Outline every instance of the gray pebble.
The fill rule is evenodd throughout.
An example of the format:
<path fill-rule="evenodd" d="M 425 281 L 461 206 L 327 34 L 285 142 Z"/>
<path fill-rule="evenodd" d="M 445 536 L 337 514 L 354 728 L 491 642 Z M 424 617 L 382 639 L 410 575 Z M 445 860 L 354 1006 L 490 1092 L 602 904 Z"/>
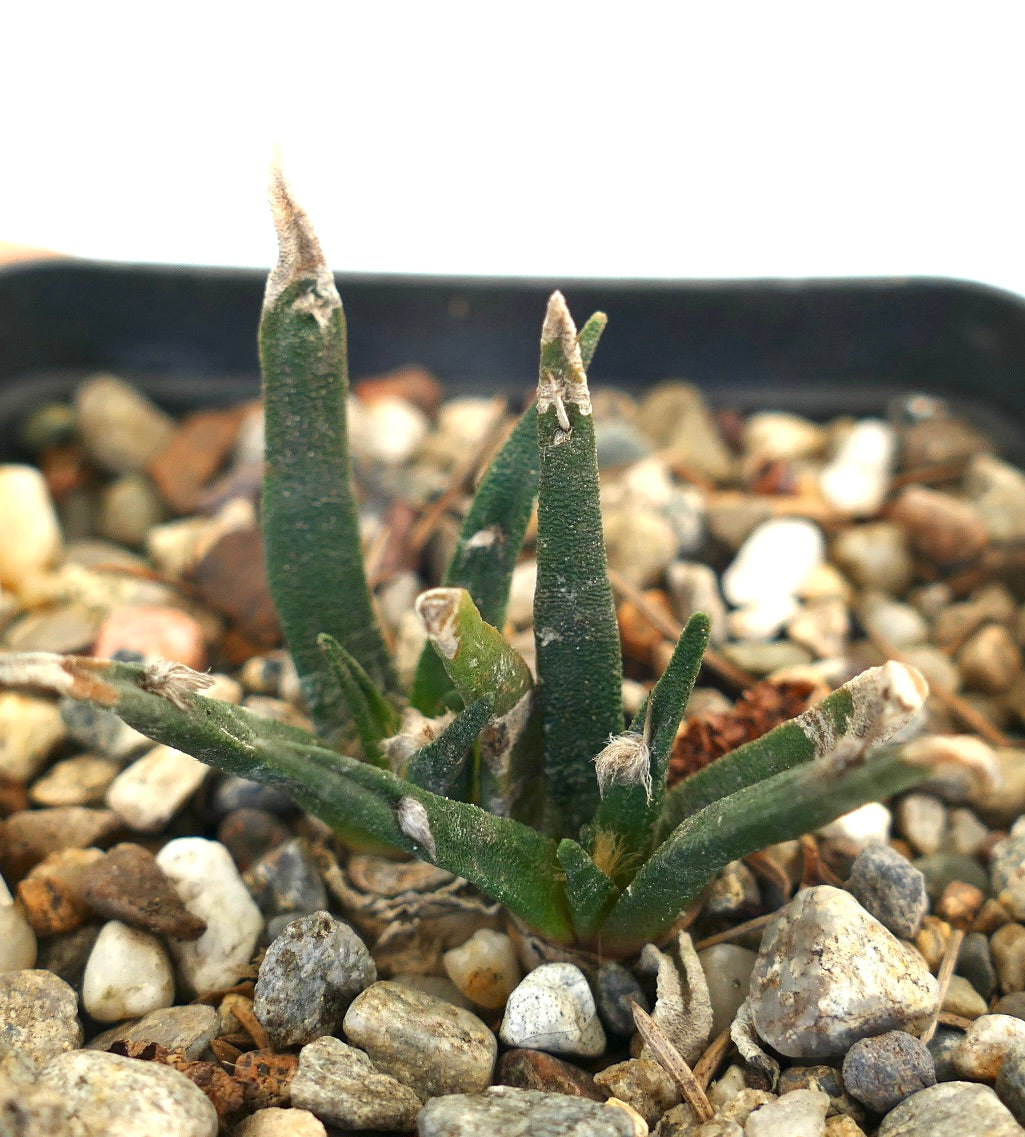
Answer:
<path fill-rule="evenodd" d="M 952 852 L 940 852 L 931 855 L 916 858 L 913 864 L 925 877 L 927 893 L 931 901 L 936 902 L 949 884 L 958 881 L 975 886 L 988 896 L 990 892 L 989 879 L 985 869 L 976 858 Z"/>
<path fill-rule="evenodd" d="M 800 892 L 767 926 L 752 977 L 749 997 L 754 1025 L 760 1037 L 786 1056 L 815 1058 L 844 1053 L 859 1038 L 912 1024 L 934 1012 L 939 991 L 921 956 L 901 943 L 846 892 L 829 886 L 816 886 Z"/>
<path fill-rule="evenodd" d="M 243 875 L 243 881 L 263 914 L 269 918 L 285 912 L 298 914 L 316 912 L 326 909 L 328 904 L 327 892 L 306 842 L 296 837 L 271 850 L 249 867 Z"/>
<path fill-rule="evenodd" d="M 844 1059 L 842 1073 L 845 1089 L 875 1113 L 886 1113 L 911 1094 L 936 1083 L 935 1065 L 928 1048 L 912 1035 L 902 1031 L 891 1031 L 880 1035 L 859 1040 L 850 1049 Z"/>
<path fill-rule="evenodd" d="M 993 845 L 989 861 L 990 877 L 993 893 L 1017 920 L 1025 917 L 1025 833 L 1012 831 L 1011 835 Z"/>
<path fill-rule="evenodd" d="M 992 1013 L 1010 1015 L 1025 1020 L 1025 991 L 1020 990 L 1002 996 L 993 1006 Z"/>
<path fill-rule="evenodd" d="M 630 1004 L 630 999 L 636 1002 L 646 1011 L 650 1010 L 650 1006 L 638 980 L 626 967 L 616 961 L 608 961 L 599 966 L 595 987 L 595 994 L 598 1012 L 606 1029 L 612 1034 L 630 1036 L 635 1030 Z"/>
<path fill-rule="evenodd" d="M 613 1097 L 626 1102 L 642 1116 L 649 1127 L 653 1126 L 664 1113 L 681 1102 L 681 1095 L 672 1078 L 658 1062 L 648 1058 L 632 1058 L 607 1067 L 594 1076 L 595 1083 Z"/>
<path fill-rule="evenodd" d="M 1002 1102 L 1012 1112 L 1019 1123 L 1025 1124 L 1025 1047 L 1020 1046 L 1011 1049 L 1004 1061 L 996 1080 L 995 1091 Z"/>
<path fill-rule="evenodd" d="M 847 888 L 865 909 L 898 938 L 910 939 L 915 935 L 928 908 L 924 875 L 889 845 L 872 844 L 860 852 L 854 862 Z"/>
<path fill-rule="evenodd" d="M 1013 1049 L 1025 1046 L 1025 1022 L 1015 1017 L 997 1014 L 985 1014 L 973 1021 L 953 1054 L 953 1063 L 960 1077 L 973 1081 L 994 1083 L 1007 1056 Z"/>
<path fill-rule="evenodd" d="M 957 973 L 967 979 L 982 998 L 987 1001 L 991 999 L 997 988 L 997 975 L 991 955 L 988 938 L 981 932 L 969 932 L 965 937 L 959 951 L 956 969 Z"/>
<path fill-rule="evenodd" d="M 595 440 L 600 470 L 629 464 L 644 458 L 651 452 L 650 442 L 638 429 L 626 422 L 604 421 L 595 424 Z"/>
<path fill-rule="evenodd" d="M 175 430 L 174 421 L 133 387 L 112 375 L 96 375 L 82 383 L 76 392 L 75 402 L 79 439 L 90 458 L 105 470 L 115 473 L 139 471 L 167 445 Z"/>
<path fill-rule="evenodd" d="M 295 1107 L 307 1110 L 329 1125 L 358 1130 L 409 1130 L 414 1124 L 422 1103 L 412 1089 L 377 1069 L 366 1054 L 333 1037 L 325 1036 L 307 1044 L 300 1051 L 298 1069 L 290 1084 L 291 1101 Z"/>
<path fill-rule="evenodd" d="M 583 972 L 572 963 L 559 962 L 545 964 L 532 970 L 509 995 L 500 1031 L 500 1037 L 507 1046 L 540 1049 L 559 1054 L 591 1057 L 603 1054 L 606 1043 L 604 1032 L 597 1014 L 593 997 Z"/>
<path fill-rule="evenodd" d="M 40 942 L 37 964 L 39 968 L 53 973 L 77 990 L 80 986 L 85 967 L 99 933 L 99 925 L 86 925 L 69 932 L 47 938 Z"/>
<path fill-rule="evenodd" d="M 635 1137 L 634 1123 L 624 1110 L 569 1095 L 496 1086 L 479 1095 L 453 1095 L 434 1098 L 423 1108 L 417 1123 L 418 1137 L 479 1137 L 483 1134 L 501 1133 L 503 1137 L 589 1137 Z"/>
<path fill-rule="evenodd" d="M 954 1066 L 953 1055 L 964 1036 L 962 1031 L 955 1028 L 939 1025 L 928 1045 L 928 1049 L 933 1059 L 937 1082 L 945 1082 L 958 1080 L 959 1076 Z"/>
<path fill-rule="evenodd" d="M 152 741 L 123 722 L 116 714 L 85 703 L 80 703 L 67 699 L 61 699 L 58 704 L 65 724 L 71 737 L 86 749 L 117 759 L 127 759 L 153 746 Z"/>
<path fill-rule="evenodd" d="M 1009 1110 L 1003 1105 L 990 1087 L 962 1081 L 939 1083 L 922 1090 L 906 1099 L 884 1118 L 878 1131 L 878 1137 L 975 1137 L 1022 1137 L 1022 1130 Z"/>
<path fill-rule="evenodd" d="M 83 1028 L 77 1017 L 78 999 L 74 990 L 61 979 L 47 971 L 30 969 L 0 973 L 0 1053 L 13 1049 L 19 1050 L 29 1058 L 41 1062 L 80 1046 L 83 1039 Z"/>
<path fill-rule="evenodd" d="M 353 998 L 377 978 L 376 968 L 364 943 L 348 924 L 334 918 L 327 911 L 318 911 L 293 920 L 271 944 L 261 964 L 255 990 L 253 1009 L 276 1050 L 303 1044 L 334 1031 Z"/>
<path fill-rule="evenodd" d="M 1022 991 L 1025 987 L 1025 927 L 1017 923 L 1011 923 L 998 928 L 990 938 L 990 949 L 1001 990 L 1006 994 Z"/>
<path fill-rule="evenodd" d="M 373 984 L 356 997 L 344 1018 L 343 1029 L 350 1042 L 366 1050 L 375 1066 L 409 1086 L 422 1098 L 452 1093 L 479 1093 L 490 1084 L 497 1055 L 497 1040 L 485 1023 L 469 1011 L 397 983 L 384 981 Z"/>
<path fill-rule="evenodd" d="M 118 1133 L 139 1137 L 217 1137 L 218 1115 L 212 1103 L 196 1084 L 172 1067 L 91 1050 L 78 1050 L 51 1059 L 42 1070 L 39 1083 L 64 1095 L 66 1117 L 74 1122 L 74 1137 L 112 1137 Z"/>
<path fill-rule="evenodd" d="M 88 1045 L 88 1049 L 107 1050 L 116 1043 L 155 1043 L 169 1050 L 181 1052 L 188 1060 L 198 1060 L 203 1056 L 210 1044 L 221 1032 L 221 1020 L 216 1008 L 203 1004 L 173 1006 L 153 1011 L 137 1021 L 120 1024 L 95 1037 Z"/>

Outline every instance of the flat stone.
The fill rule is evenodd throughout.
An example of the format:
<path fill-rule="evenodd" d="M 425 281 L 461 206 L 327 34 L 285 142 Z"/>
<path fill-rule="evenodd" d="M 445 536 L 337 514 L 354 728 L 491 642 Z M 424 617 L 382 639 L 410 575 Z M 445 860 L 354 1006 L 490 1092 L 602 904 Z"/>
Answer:
<path fill-rule="evenodd" d="M 122 1024 L 98 1035 L 88 1045 L 88 1049 L 106 1050 L 118 1043 L 147 1045 L 153 1043 L 167 1050 L 182 1053 L 187 1060 L 199 1060 L 221 1030 L 221 1019 L 214 1007 L 204 1004 L 171 1006 L 152 1011 L 139 1020 Z"/>
<path fill-rule="evenodd" d="M 38 1081 L 64 1095 L 67 1119 L 74 1119 L 76 1137 L 107 1137 L 120 1132 L 137 1137 L 216 1137 L 219 1125 L 217 1111 L 202 1090 L 178 1070 L 155 1062 L 146 1062 L 100 1051 L 80 1050 L 53 1058 L 43 1068 Z"/>
<path fill-rule="evenodd" d="M 195 940 L 206 930 L 205 922 L 188 910 L 171 881 L 160 868 L 152 854 L 140 845 L 124 843 L 113 847 L 103 858 L 88 866 L 82 876 L 81 895 L 97 915 L 120 921 L 158 935 L 166 935 L 182 940 Z"/>
<path fill-rule="evenodd" d="M 242 635 L 260 650 L 272 647 L 281 641 L 281 630 L 270 592 L 264 564 L 261 533 L 256 527 L 233 530 L 221 536 L 188 572 L 188 578 L 205 604 L 229 619 Z"/>
<path fill-rule="evenodd" d="M 493 1033 L 477 1016 L 464 1009 L 393 982 L 384 981 L 373 984 L 356 997 L 345 1016 L 343 1026 L 346 1038 L 367 1052 L 376 1067 L 409 1086 L 423 1099 L 452 1092 L 479 1093 L 490 1084 L 497 1055 L 497 1042 Z"/>
<path fill-rule="evenodd" d="M 886 1113 L 910 1095 L 935 1083 L 936 1075 L 934 1061 L 926 1046 L 912 1035 L 902 1031 L 891 1031 L 880 1035 L 858 1040 L 849 1050 L 843 1061 L 843 1083 L 846 1091 L 877 1114 Z"/>
<path fill-rule="evenodd" d="M 171 963 L 160 941 L 153 935 L 115 920 L 104 924 L 95 943 L 84 972 L 82 987 L 83 1006 L 90 1016 L 99 1022 L 115 1022 L 144 1015 L 154 1010 L 171 1006 L 174 1000 L 174 977 Z"/>
<path fill-rule="evenodd" d="M 187 909 L 206 924 L 206 931 L 196 940 L 169 939 L 169 945 L 186 987 L 193 995 L 230 988 L 250 971 L 250 964 L 263 924 L 262 916 L 246 890 L 227 850 L 216 842 L 198 838 L 179 838 L 164 845 L 157 857 L 157 864 L 171 880 Z"/>
<path fill-rule="evenodd" d="M 177 423 L 162 449 L 151 458 L 147 470 L 165 502 L 178 514 L 193 513 L 200 502 L 204 486 L 219 470 L 231 451 L 248 408 L 242 406 L 223 409 L 197 411 Z"/>
<path fill-rule="evenodd" d="M 538 1137 L 543 1134 L 561 1137 L 636 1137 L 634 1121 L 625 1110 L 567 1095 L 496 1086 L 481 1094 L 467 1095 L 460 1094 L 435 1097 L 426 1104 L 417 1121 L 418 1137 L 478 1137 L 482 1134 L 500 1133 L 505 1137 Z"/>
<path fill-rule="evenodd" d="M 80 1046 L 83 1038 L 82 1026 L 77 1017 L 78 1001 L 75 991 L 65 982 L 49 972 L 40 970 L 20 970 L 0 974 L 0 1054 L 13 1049 L 21 1052 L 30 1059 L 40 1062 Z"/>
<path fill-rule="evenodd" d="M 300 1052 L 298 1069 L 291 1083 L 292 1104 L 312 1113 L 327 1124 L 351 1129 L 408 1130 L 414 1126 L 422 1103 L 414 1091 L 391 1076 L 378 1070 L 364 1052 L 347 1045 L 339 1039 L 325 1036 L 307 1044 Z"/>
<path fill-rule="evenodd" d="M 261 964 L 255 988 L 253 1011 L 267 1032 L 272 1044 L 279 1049 L 305 1044 L 334 1031 L 354 998 L 378 977 L 376 968 L 364 943 L 348 924 L 334 918 L 327 911 L 318 911 L 294 920 L 271 943 Z"/>
<path fill-rule="evenodd" d="M 495 1073 L 495 1082 L 523 1089 L 568 1094 L 603 1102 L 608 1095 L 596 1083 L 593 1076 L 581 1068 L 542 1051 L 521 1048 L 506 1051 L 500 1056 Z"/>
<path fill-rule="evenodd" d="M 29 782 L 42 768 L 49 756 L 66 736 L 66 730 L 58 708 L 54 701 L 4 689 L 0 694 L 0 772 L 19 782 Z"/>
<path fill-rule="evenodd" d="M 97 805 L 102 801 L 107 789 L 121 769 L 121 764 L 111 758 L 95 754 L 82 754 L 54 763 L 43 776 L 37 779 L 31 786 L 30 795 L 32 802 L 43 807 Z"/>
<path fill-rule="evenodd" d="M 878 1129 L 878 1137 L 964 1137 L 968 1134 L 983 1134 L 987 1137 L 1022 1137 L 1023 1130 L 990 1087 L 962 1081 L 950 1081 L 931 1086 L 912 1095 L 886 1115 Z"/>
<path fill-rule="evenodd" d="M 312 1113 L 307 1110 L 292 1108 L 269 1107 L 261 1109 L 244 1120 L 232 1130 L 232 1137 L 327 1137 L 327 1132 L 321 1121 Z"/>
<path fill-rule="evenodd" d="M 607 961 L 599 967 L 595 984 L 595 995 L 598 1012 L 607 1031 L 622 1036 L 631 1036 L 635 1030 L 630 1001 L 635 1001 L 644 1011 L 650 1011 L 649 1002 L 637 978 L 623 965 L 615 961 Z"/>
<path fill-rule="evenodd" d="M 583 973 L 573 964 L 560 962 L 544 964 L 530 972 L 510 995 L 500 1029 L 500 1037 L 507 1046 L 535 1048 L 566 1055 L 595 1056 L 604 1053 L 606 1041 L 590 988 Z"/>
<path fill-rule="evenodd" d="M 749 998 L 756 1032 L 769 1044 L 788 1057 L 818 1058 L 842 1054 L 859 1038 L 915 1024 L 933 1012 L 938 998 L 937 984 L 920 955 L 897 940 L 848 893 L 827 885 L 802 890 L 767 926 L 752 977 Z"/>
<path fill-rule="evenodd" d="M 209 767 L 186 753 L 160 744 L 140 757 L 114 779 L 106 795 L 106 803 L 129 827 L 138 832 L 159 832 L 200 786 L 209 772 Z"/>
<path fill-rule="evenodd" d="M 111 810 L 70 806 L 17 812 L 0 823 L 0 869 L 9 881 L 17 881 L 33 866 L 52 853 L 67 848 L 85 848 L 99 843 L 116 831 L 122 822 Z"/>
<path fill-rule="evenodd" d="M 907 531 L 914 549 L 925 559 L 937 565 L 950 566 L 970 562 L 984 550 L 990 541 L 985 524 L 973 504 L 946 493 L 918 485 L 904 488 L 889 507 L 889 517 Z"/>

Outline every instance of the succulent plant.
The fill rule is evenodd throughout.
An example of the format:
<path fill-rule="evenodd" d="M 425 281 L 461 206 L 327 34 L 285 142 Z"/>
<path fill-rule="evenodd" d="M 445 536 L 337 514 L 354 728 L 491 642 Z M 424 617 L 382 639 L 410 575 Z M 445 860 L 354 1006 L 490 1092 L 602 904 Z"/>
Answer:
<path fill-rule="evenodd" d="M 861 804 L 902 791 L 925 777 L 891 741 L 915 715 L 927 692 L 913 668 L 893 662 L 860 675 L 799 716 L 667 789 L 667 762 L 709 639 L 709 621 L 700 613 L 688 620 L 665 671 L 630 724 L 624 722 L 621 648 L 602 532 L 594 429 L 586 371 L 607 321 L 598 312 L 577 332 L 562 295 L 552 295 L 543 322 L 537 395 L 482 478 L 441 585 L 420 595 L 416 606 L 429 638 L 410 691 L 402 692 L 377 620 L 362 561 L 346 424 L 348 388 L 345 316 L 334 282 L 309 222 L 277 174 L 271 192 L 281 256 L 268 281 L 259 335 L 267 428 L 262 524 L 270 587 L 316 733 L 281 724 L 203 694 L 210 678 L 165 660 L 146 665 L 42 654 L 0 655 L 0 682 L 42 687 L 110 710 L 153 739 L 187 752 L 218 769 L 277 786 L 357 848 L 417 856 L 466 878 L 549 941 L 626 955 L 667 930 L 725 864 L 768 844 L 800 836 Z M 536 676 L 502 634 L 511 576 L 537 500 Z"/>

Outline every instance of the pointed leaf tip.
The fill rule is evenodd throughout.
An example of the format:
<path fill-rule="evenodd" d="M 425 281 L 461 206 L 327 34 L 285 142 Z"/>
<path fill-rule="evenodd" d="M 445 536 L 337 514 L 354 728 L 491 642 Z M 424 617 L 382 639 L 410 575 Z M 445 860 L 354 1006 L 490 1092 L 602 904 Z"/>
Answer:
<path fill-rule="evenodd" d="M 554 406 L 557 412 L 560 429 L 568 433 L 569 425 L 565 409 L 567 404 L 573 404 L 584 414 L 590 414 L 591 407 L 586 377 L 577 330 L 563 295 L 555 290 L 548 302 L 541 336 L 541 361 L 537 394 L 538 402 L 538 413 L 542 414 Z"/>
<path fill-rule="evenodd" d="M 279 250 L 278 261 L 268 277 L 264 300 L 264 309 L 269 309 L 288 286 L 304 279 L 313 280 L 315 293 L 334 306 L 340 303 L 334 285 L 333 277 L 324 257 L 319 241 L 307 214 L 297 203 L 285 178 L 276 155 L 271 168 L 269 197 Z"/>

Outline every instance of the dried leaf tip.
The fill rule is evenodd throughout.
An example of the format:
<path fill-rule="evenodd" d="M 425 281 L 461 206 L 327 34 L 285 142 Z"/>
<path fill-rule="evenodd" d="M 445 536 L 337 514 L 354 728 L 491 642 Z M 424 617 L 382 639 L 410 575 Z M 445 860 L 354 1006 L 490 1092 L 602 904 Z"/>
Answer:
<path fill-rule="evenodd" d="M 274 305 L 283 291 L 291 285 L 306 280 L 312 284 L 311 292 L 305 297 L 304 307 L 312 312 L 322 324 L 328 310 L 341 305 L 332 276 L 308 216 L 295 200 L 276 155 L 271 170 L 269 197 L 279 248 L 278 261 L 268 277 L 264 300 L 265 312 Z"/>
<path fill-rule="evenodd" d="M 181 711 L 189 711 L 194 696 L 214 683 L 211 676 L 194 670 L 183 664 L 161 658 L 146 666 L 140 679 L 139 685 L 142 689 L 165 698 Z"/>
<path fill-rule="evenodd" d="M 591 403 L 576 328 L 562 294 L 556 290 L 549 299 L 542 330 L 541 345 L 541 361 L 537 394 L 539 415 L 555 407 L 560 429 L 568 434 L 570 425 L 566 412 L 566 404 L 573 404 L 584 414 L 591 414 Z"/>
<path fill-rule="evenodd" d="M 644 736 L 631 730 L 611 737 L 608 744 L 594 759 L 600 796 L 604 798 L 607 791 L 613 785 L 633 786 L 640 785 L 644 788 L 647 800 L 652 801 L 652 782 L 650 766 L 650 748 Z"/>
<path fill-rule="evenodd" d="M 422 593 L 416 600 L 415 607 L 426 632 L 436 644 L 438 650 L 448 659 L 453 659 L 458 651 L 460 640 L 457 624 L 457 616 L 462 590 L 453 588 L 435 588 Z"/>

